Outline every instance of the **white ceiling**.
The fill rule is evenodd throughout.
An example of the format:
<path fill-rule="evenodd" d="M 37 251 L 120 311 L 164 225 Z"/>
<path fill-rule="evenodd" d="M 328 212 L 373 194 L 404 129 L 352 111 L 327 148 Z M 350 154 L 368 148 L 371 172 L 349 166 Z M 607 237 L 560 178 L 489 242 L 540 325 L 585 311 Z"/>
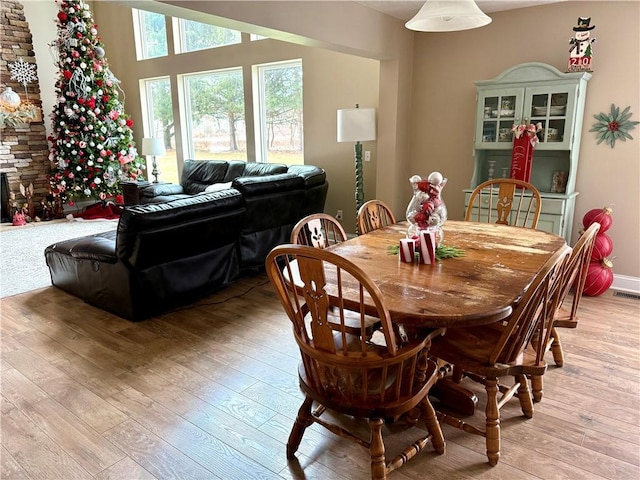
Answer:
<path fill-rule="evenodd" d="M 413 17 L 424 4 L 426 0 L 405 1 L 407 0 L 375 0 L 371 1 L 363 1 L 357 2 L 363 5 L 374 9 L 386 14 L 406 21 Z M 486 13 L 529 7 L 549 3 L 555 3 L 568 0 L 476 0 L 476 3 L 481 10 Z"/>

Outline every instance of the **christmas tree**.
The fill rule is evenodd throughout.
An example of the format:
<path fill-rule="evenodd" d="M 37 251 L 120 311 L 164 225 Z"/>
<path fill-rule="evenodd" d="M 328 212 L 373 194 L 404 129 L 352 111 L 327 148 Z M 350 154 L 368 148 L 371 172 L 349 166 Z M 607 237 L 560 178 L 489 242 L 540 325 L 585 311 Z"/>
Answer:
<path fill-rule="evenodd" d="M 137 154 L 131 129 L 133 122 L 125 113 L 123 104 L 119 98 L 119 81 L 109 69 L 104 48 L 102 44 L 88 4 L 80 0 L 55 0 L 61 6 L 56 18 L 58 34 L 51 47 L 56 53 L 56 64 L 59 69 L 59 76 L 56 85 L 57 102 L 51 115 L 53 132 L 49 139 L 51 146 L 49 159 L 54 166 L 49 179 L 53 196 L 71 204 L 80 199 L 94 199 L 104 201 L 120 193 L 119 181 L 141 179 L 143 164 Z"/>

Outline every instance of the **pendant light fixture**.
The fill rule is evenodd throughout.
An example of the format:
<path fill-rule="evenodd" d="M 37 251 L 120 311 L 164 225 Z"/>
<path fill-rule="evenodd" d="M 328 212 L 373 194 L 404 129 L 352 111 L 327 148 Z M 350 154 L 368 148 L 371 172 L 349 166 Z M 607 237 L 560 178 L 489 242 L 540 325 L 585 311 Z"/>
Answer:
<path fill-rule="evenodd" d="M 417 31 L 432 32 L 458 31 L 471 29 L 483 26 L 488 24 L 493 20 L 483 13 L 473 0 L 427 0 L 423 6 L 415 16 L 405 24 L 406 28 Z"/>

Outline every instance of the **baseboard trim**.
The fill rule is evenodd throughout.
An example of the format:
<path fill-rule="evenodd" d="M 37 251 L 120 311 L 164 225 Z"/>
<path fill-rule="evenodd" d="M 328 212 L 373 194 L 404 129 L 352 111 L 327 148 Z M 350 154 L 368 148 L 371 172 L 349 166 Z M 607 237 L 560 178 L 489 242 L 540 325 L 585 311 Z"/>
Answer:
<path fill-rule="evenodd" d="M 624 275 L 614 274 L 614 279 L 611 288 L 615 290 L 633 293 L 640 294 L 640 278 L 628 276 Z"/>

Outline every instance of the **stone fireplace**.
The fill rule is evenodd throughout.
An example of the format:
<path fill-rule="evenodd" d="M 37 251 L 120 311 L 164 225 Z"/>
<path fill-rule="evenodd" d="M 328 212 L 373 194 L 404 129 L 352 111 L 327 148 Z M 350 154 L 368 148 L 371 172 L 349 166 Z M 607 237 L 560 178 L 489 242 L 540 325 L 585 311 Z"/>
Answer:
<path fill-rule="evenodd" d="M 12 127 L 5 126 L 0 129 L 0 171 L 6 179 L 1 186 L 3 200 L 11 193 L 15 194 L 16 203 L 21 206 L 26 200 L 20 191 L 20 184 L 26 187 L 33 183 L 33 201 L 37 215 L 40 211 L 40 203 L 49 193 L 48 175 L 50 171 L 49 152 L 42 112 L 42 104 L 39 83 L 37 79 L 24 85 L 15 79 L 11 79 L 10 65 L 22 58 L 25 62 L 36 64 L 31 31 L 26 20 L 22 3 L 17 1 L 3 0 L 0 4 L 0 94 L 8 87 L 20 95 L 22 102 L 28 100 L 39 108 L 40 115 L 32 121 Z M 2 201 L 2 218 L 4 222 L 7 217 L 6 201 Z M 37 77 L 37 65 L 35 71 Z M 8 188 L 9 192 L 4 191 Z"/>

